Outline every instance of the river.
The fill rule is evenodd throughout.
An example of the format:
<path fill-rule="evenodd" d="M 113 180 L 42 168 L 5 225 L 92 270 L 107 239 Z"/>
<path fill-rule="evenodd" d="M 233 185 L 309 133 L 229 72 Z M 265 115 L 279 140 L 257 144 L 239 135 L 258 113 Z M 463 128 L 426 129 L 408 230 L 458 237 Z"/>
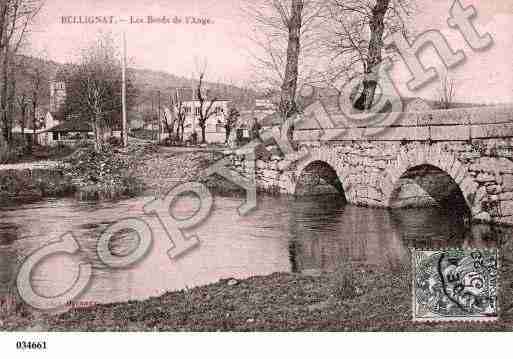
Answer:
<path fill-rule="evenodd" d="M 35 203 L 3 205 L 0 211 L 0 294 L 12 290 L 19 265 L 28 255 L 47 243 L 58 240 L 64 233 L 72 232 L 84 252 L 79 256 L 54 255 L 46 259 L 32 273 L 33 288 L 44 296 L 56 296 L 68 288 L 78 274 L 78 262 L 85 259 L 93 264 L 93 278 L 89 287 L 78 300 L 84 303 L 107 303 L 148 298 L 167 292 L 215 282 L 222 278 L 242 278 L 279 272 L 300 272 L 312 274 L 334 270 L 345 263 L 373 265 L 384 272 L 410 263 L 410 247 L 495 247 L 512 234 L 510 229 L 497 229 L 488 225 L 465 226 L 461 215 L 455 210 L 438 208 L 389 210 L 357 207 L 345 204 L 338 196 L 320 196 L 293 200 L 282 197 L 261 197 L 257 210 L 244 217 L 238 216 L 237 209 L 242 203 L 242 199 L 235 197 L 216 197 L 213 211 L 206 221 L 187 233 L 198 235 L 200 246 L 174 261 L 166 255 L 171 246 L 169 239 L 160 228 L 155 231 L 153 245 L 147 255 L 133 267 L 122 269 L 110 269 L 100 262 L 96 253 L 97 238 L 107 226 L 123 218 L 132 217 L 144 219 L 154 227 L 159 228 L 157 219 L 144 214 L 143 208 L 152 198 L 142 197 L 111 203 L 80 202 L 74 199 L 48 199 Z M 173 212 L 176 217 L 188 216 L 196 211 L 200 203 L 193 197 L 184 197 L 174 204 Z M 114 252 L 123 255 L 135 249 L 139 243 L 135 236 L 126 236 L 127 241 L 115 241 Z"/>

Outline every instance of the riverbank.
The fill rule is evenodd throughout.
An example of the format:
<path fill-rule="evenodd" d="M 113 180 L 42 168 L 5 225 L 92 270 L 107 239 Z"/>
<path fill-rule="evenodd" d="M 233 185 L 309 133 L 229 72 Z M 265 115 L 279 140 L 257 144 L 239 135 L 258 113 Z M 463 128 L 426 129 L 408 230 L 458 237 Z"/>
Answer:
<path fill-rule="evenodd" d="M 54 167 L 20 165 L 16 167 L 10 167 L 0 168 L 0 200 L 4 203 L 10 201 L 40 200 L 46 197 L 53 197 L 68 196 L 74 194 L 74 189 L 70 180 L 66 178 L 61 169 Z"/>
<path fill-rule="evenodd" d="M 474 322 L 416 323 L 411 321 L 411 281 L 410 268 L 397 268 L 393 272 L 383 273 L 380 268 L 365 267 L 360 265 L 356 268 L 347 267 L 333 273 L 313 273 L 309 275 L 278 273 L 241 280 L 225 279 L 213 284 L 186 290 L 167 293 L 162 296 L 141 301 L 97 305 L 81 308 L 79 300 L 68 312 L 57 315 L 34 315 L 21 307 L 17 308 L 21 314 L 0 317 L 0 329 L 9 331 L 306 331 L 513 331 L 513 297 L 503 289 L 501 296 L 501 319 L 495 322 Z"/>
<path fill-rule="evenodd" d="M 169 147 L 157 147 L 152 151 L 144 154 L 138 158 L 135 166 L 138 170 L 133 172 L 137 179 L 143 183 L 145 195 L 162 196 L 178 185 L 191 181 L 204 183 L 208 187 L 217 193 L 238 193 L 243 192 L 241 188 L 218 175 L 213 175 L 206 178 L 203 173 L 208 167 L 225 156 L 219 151 L 207 151 L 202 149 L 185 151 L 177 148 Z"/>
<path fill-rule="evenodd" d="M 58 197 L 75 196 L 82 200 L 116 200 L 141 194 L 144 186 L 133 173 L 137 171 L 137 164 L 143 156 L 157 150 L 150 144 L 139 144 L 130 146 L 127 150 L 110 149 L 98 154 L 90 148 L 80 148 L 59 160 L 44 160 L 0 165 L 0 198 L 1 202 L 16 201 L 36 201 L 48 197 Z"/>

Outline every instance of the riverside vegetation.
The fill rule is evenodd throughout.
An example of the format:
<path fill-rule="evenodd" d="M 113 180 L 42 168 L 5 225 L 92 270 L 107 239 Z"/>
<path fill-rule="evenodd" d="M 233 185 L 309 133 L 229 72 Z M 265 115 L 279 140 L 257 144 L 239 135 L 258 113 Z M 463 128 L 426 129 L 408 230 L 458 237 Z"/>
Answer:
<path fill-rule="evenodd" d="M 45 162 L 29 163 L 20 170 L 15 168 L 20 156 L 25 156 L 24 152 L 13 149 L 4 151 L 5 157 L 9 156 L 9 162 L 15 165 L 7 165 L 4 170 L 0 165 L 0 196 L 3 200 L 26 198 L 39 199 L 43 197 L 54 197 L 74 194 L 81 200 L 112 200 L 127 196 L 134 196 L 142 191 L 143 185 L 134 174 L 137 169 L 136 163 L 139 155 L 146 150 L 140 146 L 133 146 L 126 151 L 122 151 L 108 144 L 100 151 L 96 151 L 90 146 L 81 147 L 73 151 L 68 148 L 56 148 L 49 151 L 52 155 L 44 157 L 58 159 L 59 166 L 44 166 Z M 43 163 L 43 165 L 35 167 L 38 163 Z"/>

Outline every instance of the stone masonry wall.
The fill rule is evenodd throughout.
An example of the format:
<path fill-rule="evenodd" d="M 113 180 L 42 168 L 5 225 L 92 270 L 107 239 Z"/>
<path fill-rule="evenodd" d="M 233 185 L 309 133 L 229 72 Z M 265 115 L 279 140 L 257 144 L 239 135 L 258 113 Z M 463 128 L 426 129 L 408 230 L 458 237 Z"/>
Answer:
<path fill-rule="evenodd" d="M 305 177 L 305 169 L 313 162 L 321 162 L 334 169 L 343 188 L 346 199 L 355 205 L 390 207 L 402 199 L 409 197 L 423 197 L 427 201 L 433 200 L 432 196 L 426 196 L 426 192 L 411 186 L 409 190 L 400 187 L 408 187 L 412 181 L 412 171 L 422 165 L 439 169 L 444 175 L 429 173 L 430 178 L 420 181 L 418 175 L 414 182 L 419 183 L 435 195 L 443 196 L 450 192 L 443 187 L 454 183 L 461 191 L 474 220 L 479 221 L 509 224 L 513 225 L 513 108 L 503 107 L 464 109 L 407 114 L 391 126 L 378 131 L 374 128 L 345 128 L 341 135 L 331 140 L 323 140 L 327 132 L 344 129 L 343 123 L 338 128 L 322 129 L 307 123 L 297 127 L 294 133 L 294 138 L 301 150 L 309 152 L 305 158 L 292 164 L 285 170 L 279 170 L 284 163 L 277 158 L 267 161 L 256 161 L 256 180 L 258 189 L 265 192 L 294 194 Z M 233 158 L 233 165 L 236 170 L 243 173 L 247 167 L 243 158 Z M 453 181 L 447 181 L 446 173 Z M 410 172 L 410 178 L 404 178 Z"/>

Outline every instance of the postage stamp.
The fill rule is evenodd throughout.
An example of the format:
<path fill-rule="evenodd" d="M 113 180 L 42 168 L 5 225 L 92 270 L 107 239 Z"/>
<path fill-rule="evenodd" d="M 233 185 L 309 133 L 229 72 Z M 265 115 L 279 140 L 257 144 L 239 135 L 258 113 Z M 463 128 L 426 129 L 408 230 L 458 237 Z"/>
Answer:
<path fill-rule="evenodd" d="M 499 260 L 498 262 L 498 249 L 451 249 L 429 250 L 413 249 L 413 321 L 445 321 L 452 320 L 456 321 L 473 320 L 485 321 L 498 319 L 498 304 L 497 297 Z"/>

